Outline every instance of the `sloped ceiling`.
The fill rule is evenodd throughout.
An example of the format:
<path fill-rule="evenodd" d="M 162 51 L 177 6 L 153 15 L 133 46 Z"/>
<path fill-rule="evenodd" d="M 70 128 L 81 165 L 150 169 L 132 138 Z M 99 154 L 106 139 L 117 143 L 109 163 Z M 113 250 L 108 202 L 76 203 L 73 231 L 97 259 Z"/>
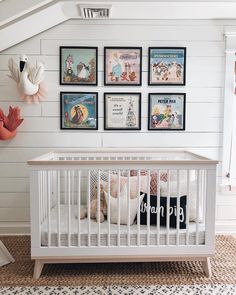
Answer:
<path fill-rule="evenodd" d="M 79 5 L 82 4 L 93 6 L 105 4 L 112 4 L 112 19 L 236 19 L 236 3 L 234 0 L 224 1 L 217 0 L 213 1 L 183 0 L 169 0 L 165 1 L 151 0 L 127 0 L 106 0 L 45 0 L 0 0 L 0 51 L 2 51 L 69 19 L 74 18 L 81 18 Z"/>
<path fill-rule="evenodd" d="M 51 2 L 53 2 L 53 0 L 17 0 L 19 1 L 13 0 L 1 0 L 0 3 L 0 26 L 1 26 L 8 23 L 13 20 L 25 15 L 28 13 L 32 12 L 47 4 Z"/>

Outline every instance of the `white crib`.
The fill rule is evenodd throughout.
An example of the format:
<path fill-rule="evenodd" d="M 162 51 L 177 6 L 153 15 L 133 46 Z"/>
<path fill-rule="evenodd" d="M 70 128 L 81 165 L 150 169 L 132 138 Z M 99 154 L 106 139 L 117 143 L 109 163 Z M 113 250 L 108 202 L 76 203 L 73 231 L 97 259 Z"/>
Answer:
<path fill-rule="evenodd" d="M 153 149 L 81 149 L 74 151 L 63 151 L 50 153 L 29 161 L 30 169 L 31 232 L 31 256 L 35 261 L 34 278 L 40 277 L 44 264 L 49 263 L 135 262 L 162 261 L 177 261 L 188 260 L 201 261 L 206 275 L 211 276 L 210 258 L 214 253 L 215 225 L 216 167 L 217 162 L 185 151 L 157 151 Z M 156 224 L 150 223 L 153 215 L 151 204 L 154 199 L 152 194 L 153 188 L 156 193 Z M 140 223 L 143 212 L 140 208 L 144 203 L 144 194 L 146 198 L 146 224 Z M 91 218 L 95 213 L 91 211 L 90 204 L 94 197 L 97 203 L 96 212 L 96 220 Z M 106 215 L 104 222 L 99 222 L 102 214 L 101 207 L 106 207 Z M 80 213 L 86 209 L 87 213 L 86 218 L 80 220 Z M 181 198 L 185 194 L 186 202 L 182 208 Z M 101 197 L 101 184 L 105 191 L 104 196 Z M 112 190 L 116 190 L 116 198 L 113 194 Z M 175 227 L 171 223 L 171 219 L 175 221 Z M 184 219 L 184 229 L 180 226 Z M 124 223 L 124 215 L 127 211 Z"/>

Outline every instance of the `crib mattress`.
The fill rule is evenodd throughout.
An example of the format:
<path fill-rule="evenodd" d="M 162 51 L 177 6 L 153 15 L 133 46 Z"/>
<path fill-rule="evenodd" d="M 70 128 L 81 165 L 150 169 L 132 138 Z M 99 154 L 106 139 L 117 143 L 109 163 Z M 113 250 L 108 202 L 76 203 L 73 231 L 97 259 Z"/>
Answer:
<path fill-rule="evenodd" d="M 77 205 L 71 205 L 71 209 L 70 242 L 71 246 L 88 246 L 88 223 L 90 220 L 90 246 L 98 246 L 98 223 L 94 220 L 86 218 L 79 221 L 77 217 Z M 61 246 L 68 246 L 68 205 L 60 205 L 60 240 Z M 137 224 L 130 225 L 130 237 L 127 233 L 127 225 L 120 225 L 120 246 L 128 246 L 128 239 L 130 239 L 130 245 L 133 246 L 137 245 L 138 241 L 137 236 L 138 228 Z M 167 231 L 166 227 L 160 227 L 159 236 L 159 240 L 158 242 L 157 226 L 150 225 L 150 245 L 166 245 L 167 237 Z M 51 220 L 50 224 L 51 236 L 51 242 L 50 246 L 58 246 L 58 234 L 57 213 L 57 209 L 55 206 L 51 211 Z M 100 223 L 100 246 L 108 246 L 108 222 L 104 221 L 103 223 Z M 41 225 L 41 246 L 48 246 L 48 220 L 47 217 Z M 110 246 L 118 246 L 118 224 L 110 224 Z M 196 223 L 190 221 L 189 226 L 189 245 L 196 245 Z M 147 245 L 147 225 L 140 225 L 140 245 L 144 246 Z M 176 245 L 177 230 L 173 228 L 169 228 L 169 245 Z M 198 235 L 199 235 L 199 244 L 204 244 L 205 240 L 205 225 L 200 223 Z M 179 245 L 186 245 L 187 241 L 186 233 L 186 229 L 179 229 Z M 78 234 L 78 223 L 80 227 L 80 238 Z M 80 239 L 80 244 L 77 243 Z"/>

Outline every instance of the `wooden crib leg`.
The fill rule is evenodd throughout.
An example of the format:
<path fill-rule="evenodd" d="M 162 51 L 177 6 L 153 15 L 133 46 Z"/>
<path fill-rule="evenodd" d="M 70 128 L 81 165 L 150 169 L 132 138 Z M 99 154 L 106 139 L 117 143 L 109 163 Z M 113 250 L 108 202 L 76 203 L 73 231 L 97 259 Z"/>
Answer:
<path fill-rule="evenodd" d="M 44 266 L 44 262 L 43 264 L 40 260 L 35 260 L 34 272 L 33 277 L 35 279 L 41 278 L 40 277 L 41 273 Z"/>
<path fill-rule="evenodd" d="M 205 275 L 210 278 L 212 274 L 211 267 L 210 257 L 206 257 L 204 261 L 203 260 L 202 265 Z"/>

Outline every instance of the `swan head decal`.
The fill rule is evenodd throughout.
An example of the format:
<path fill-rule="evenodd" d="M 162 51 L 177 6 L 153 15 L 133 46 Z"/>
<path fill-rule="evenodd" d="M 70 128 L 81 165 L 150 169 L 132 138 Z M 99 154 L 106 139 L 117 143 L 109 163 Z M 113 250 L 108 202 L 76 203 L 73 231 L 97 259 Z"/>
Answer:
<path fill-rule="evenodd" d="M 20 71 L 21 73 L 24 69 L 26 62 L 27 64 L 28 59 L 26 55 L 21 55 L 20 58 Z"/>

